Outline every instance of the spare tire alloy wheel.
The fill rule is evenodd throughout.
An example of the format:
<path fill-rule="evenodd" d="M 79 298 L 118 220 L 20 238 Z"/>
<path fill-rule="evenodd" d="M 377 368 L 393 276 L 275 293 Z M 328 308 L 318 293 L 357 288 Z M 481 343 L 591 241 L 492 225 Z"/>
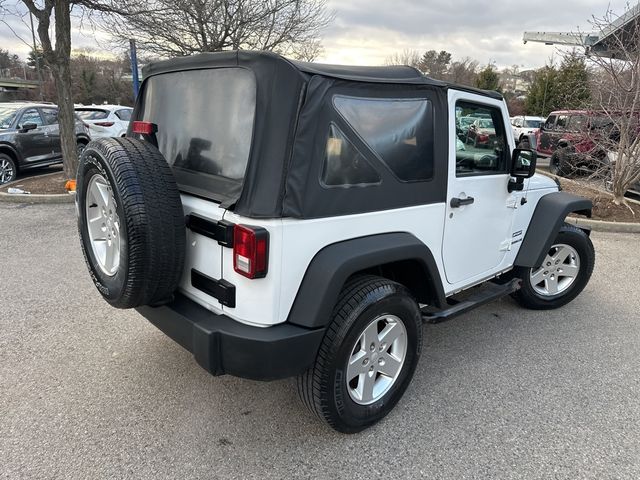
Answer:
<path fill-rule="evenodd" d="M 120 263 L 121 228 L 112 189 L 105 177 L 99 173 L 95 173 L 89 180 L 85 205 L 88 233 L 93 254 L 97 264 L 104 274 L 111 277 L 118 271 Z"/>
<path fill-rule="evenodd" d="M 0 184 L 8 183 L 16 179 L 17 172 L 16 167 L 14 162 L 12 158 L 4 154 L 0 154 Z"/>
<path fill-rule="evenodd" d="M 104 298 L 112 305 L 119 308 L 131 308 L 144 305 L 156 305 L 170 301 L 181 277 L 184 264 L 186 233 L 183 210 L 178 189 L 170 168 L 157 148 L 150 144 L 129 138 L 101 138 L 90 142 L 81 156 L 77 180 L 77 200 L 78 223 L 82 249 L 92 280 Z"/>

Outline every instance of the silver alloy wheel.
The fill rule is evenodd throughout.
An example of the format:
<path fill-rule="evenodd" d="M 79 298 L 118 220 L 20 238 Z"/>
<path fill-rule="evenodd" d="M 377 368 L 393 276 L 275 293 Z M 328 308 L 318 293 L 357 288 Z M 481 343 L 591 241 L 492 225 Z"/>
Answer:
<path fill-rule="evenodd" d="M 7 182 L 14 177 L 14 171 L 13 166 L 11 162 L 5 159 L 0 159 L 0 184 L 3 184 Z"/>
<path fill-rule="evenodd" d="M 531 285 L 536 293 L 542 296 L 549 297 L 555 296 L 564 292 L 573 285 L 580 271 L 580 259 L 579 255 L 575 249 L 569 245 L 563 244 L 554 244 L 549 251 L 542 264 L 538 269 L 531 269 L 530 278 Z"/>
<path fill-rule="evenodd" d="M 347 363 L 346 375 L 347 389 L 352 400 L 357 403 L 363 405 L 371 404 L 377 401 L 387 393 L 399 376 L 407 353 L 407 335 L 406 328 L 401 320 L 397 316 L 386 314 L 375 318 L 364 330 L 351 350 L 351 355 Z"/>
<path fill-rule="evenodd" d="M 116 205 L 111 186 L 102 174 L 94 174 L 89 181 L 85 200 L 86 218 L 87 227 L 92 250 L 98 266 L 106 275 L 112 276 L 117 273 L 120 261 L 121 227 L 120 220 L 117 214 Z"/>

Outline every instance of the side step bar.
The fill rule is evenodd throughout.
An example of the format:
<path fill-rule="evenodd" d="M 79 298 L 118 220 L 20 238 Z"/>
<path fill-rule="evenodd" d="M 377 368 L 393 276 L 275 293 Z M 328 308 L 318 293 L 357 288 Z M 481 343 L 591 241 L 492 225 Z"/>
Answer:
<path fill-rule="evenodd" d="M 497 299 L 508 295 L 516 291 L 520 288 L 521 281 L 518 277 L 504 284 L 497 284 L 489 282 L 478 288 L 462 300 L 456 300 L 455 296 L 449 299 L 449 302 L 457 302 L 444 310 L 433 310 L 433 307 L 426 306 L 421 309 L 423 316 L 423 320 L 430 323 L 439 323 L 448 320 L 465 313 L 473 309 Z"/>

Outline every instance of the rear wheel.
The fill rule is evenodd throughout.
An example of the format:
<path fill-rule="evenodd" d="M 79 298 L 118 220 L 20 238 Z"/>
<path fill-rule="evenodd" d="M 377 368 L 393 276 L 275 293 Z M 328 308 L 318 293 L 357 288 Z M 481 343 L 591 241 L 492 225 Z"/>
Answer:
<path fill-rule="evenodd" d="M 302 400 L 310 410 L 336 430 L 347 433 L 355 433 L 372 425 L 388 414 L 400 399 L 411 380 L 419 358 L 422 340 L 422 323 L 420 311 L 416 302 L 402 285 L 379 277 L 367 276 L 354 279 L 345 286 L 334 310 L 333 319 L 323 340 L 314 366 L 297 378 L 298 391 Z"/>
<path fill-rule="evenodd" d="M 519 268 L 516 273 L 522 280 L 522 287 L 513 295 L 523 307 L 533 309 L 552 309 L 565 305 L 575 298 L 584 288 L 587 284 L 593 271 L 595 260 L 595 253 L 591 241 L 585 232 L 575 227 L 565 224 L 560 231 L 540 266 L 533 268 Z"/>
<path fill-rule="evenodd" d="M 8 183 L 14 181 L 17 175 L 17 170 L 16 165 L 13 159 L 8 155 L 0 153 L 0 184 Z"/>

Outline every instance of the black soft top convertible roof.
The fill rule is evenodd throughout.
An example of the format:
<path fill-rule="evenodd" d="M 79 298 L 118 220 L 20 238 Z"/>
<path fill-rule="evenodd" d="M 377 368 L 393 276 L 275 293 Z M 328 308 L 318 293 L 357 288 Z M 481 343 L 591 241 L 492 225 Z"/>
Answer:
<path fill-rule="evenodd" d="M 291 60 L 270 52 L 262 51 L 223 51 L 225 52 L 206 53 L 190 56 L 173 58 L 168 60 L 149 64 L 143 70 L 145 78 L 156 74 L 193 69 L 239 66 L 253 69 L 270 65 L 292 75 L 296 71 L 304 76 L 315 75 L 351 81 L 372 83 L 413 84 L 431 85 L 468 91 L 499 99 L 503 98 L 499 92 L 458 85 L 429 78 L 416 69 L 407 65 L 384 66 L 357 66 L 324 64 Z"/>
<path fill-rule="evenodd" d="M 243 183 L 226 191 L 210 187 L 196 176 L 194 184 L 179 186 L 186 192 L 214 200 L 244 216 L 268 218 L 289 217 L 306 218 L 364 212 L 444 201 L 448 129 L 447 90 L 451 88 L 468 91 L 496 99 L 503 99 L 499 93 L 452 85 L 426 77 L 416 69 L 406 66 L 339 66 L 293 61 L 269 52 L 241 51 L 225 51 L 177 58 L 150 64 L 143 71 L 145 77 L 133 116 L 137 120 L 143 108 L 147 79 L 159 74 L 195 70 L 237 67 L 251 71 L 256 79 L 256 109 L 251 150 Z M 318 118 L 326 123 L 341 121 L 331 109 L 331 96 L 337 93 L 375 98 L 405 98 L 417 95 L 430 99 L 433 110 L 433 131 L 436 172 L 429 187 L 419 184 L 402 184 L 390 178 L 379 187 L 329 190 L 320 187 L 315 175 L 321 163 L 325 132 L 318 133 Z M 367 152 L 375 163 L 375 154 Z M 195 95 L 207 95 L 206 91 L 199 92 Z"/>

